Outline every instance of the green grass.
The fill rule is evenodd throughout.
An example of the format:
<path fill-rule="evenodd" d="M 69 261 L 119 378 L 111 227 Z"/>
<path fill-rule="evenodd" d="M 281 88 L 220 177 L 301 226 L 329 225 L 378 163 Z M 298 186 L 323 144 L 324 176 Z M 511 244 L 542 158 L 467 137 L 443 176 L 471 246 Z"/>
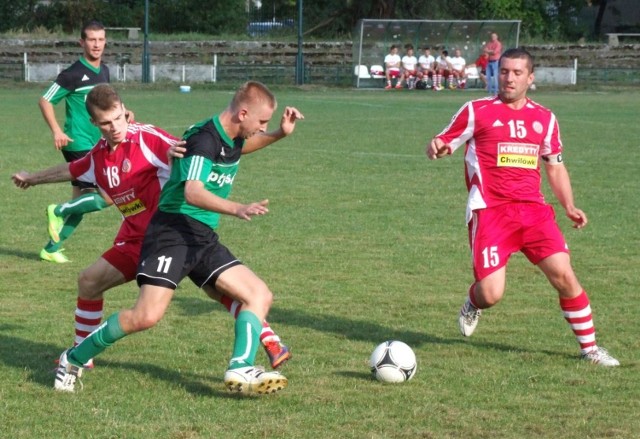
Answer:
<path fill-rule="evenodd" d="M 232 198 L 245 201 L 270 199 L 270 214 L 247 223 L 225 217 L 220 230 L 222 241 L 269 284 L 276 298 L 269 320 L 293 351 L 294 357 L 284 370 L 291 385 L 280 394 L 262 398 L 241 398 L 225 393 L 221 379 L 230 354 L 233 331 L 229 314 L 185 280 L 164 320 L 152 330 L 126 338 L 96 360 L 96 369 L 85 374 L 83 391 L 69 396 L 52 391 L 54 359 L 72 342 L 76 275 L 109 247 L 120 220 L 113 209 L 89 215 L 65 247 L 73 263 L 59 266 L 38 261 L 38 253 L 46 238 L 44 208 L 48 203 L 64 201 L 70 192 L 67 184 L 41 186 L 23 192 L 12 186 L 10 175 L 19 169 L 36 170 L 62 162 L 36 106 L 42 87 L 0 88 L 0 161 L 2 194 L 0 249 L 0 436 L 17 439 L 53 437 L 108 438 L 463 438 L 639 438 L 638 333 L 636 323 L 640 230 L 638 226 L 640 131 L 637 121 L 638 91 L 535 93 L 534 99 L 554 109 L 559 119 L 578 206 L 588 213 L 590 225 L 576 232 L 559 209 L 559 220 L 572 250 L 575 270 L 591 297 L 599 341 L 623 363 L 614 371 L 579 362 L 577 344 L 561 315 L 555 294 L 542 275 L 520 255 L 514 256 L 508 270 L 507 294 L 500 304 L 486 313 L 472 339 L 460 337 L 455 319 L 471 279 L 464 218 L 465 193 L 460 152 L 448 159 L 430 163 L 423 154 L 425 143 L 442 128 L 466 99 L 480 96 L 480 92 L 410 93 L 313 88 L 302 89 L 276 88 L 280 106 L 295 105 L 307 116 L 293 136 L 243 160 Z M 193 87 L 191 94 L 179 94 L 177 85 L 170 88 L 126 86 L 120 92 L 138 120 L 151 122 L 176 134 L 194 122 L 221 110 L 232 96 L 229 90 Z M 402 385 L 384 385 L 371 379 L 366 362 L 375 345 L 387 339 L 401 339 L 414 348 L 419 364 L 416 378 Z M 134 303 L 138 288 L 130 283 L 107 293 L 106 315 Z"/>

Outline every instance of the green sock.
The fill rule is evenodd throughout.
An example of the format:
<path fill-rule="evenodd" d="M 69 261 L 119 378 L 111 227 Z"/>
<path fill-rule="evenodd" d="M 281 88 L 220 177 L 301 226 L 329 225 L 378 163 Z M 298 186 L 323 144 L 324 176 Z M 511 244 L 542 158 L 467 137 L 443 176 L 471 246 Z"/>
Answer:
<path fill-rule="evenodd" d="M 67 356 L 68 360 L 73 364 L 77 366 L 81 366 L 93 358 L 101 353 L 107 348 L 120 339 L 127 335 L 122 329 L 119 322 L 119 312 L 110 316 L 101 326 L 78 345 L 70 350 Z"/>
<path fill-rule="evenodd" d="M 84 194 L 74 199 L 56 206 L 54 212 L 57 216 L 66 217 L 72 215 L 80 215 L 101 210 L 109 206 L 107 202 L 101 197 L 99 193 L 94 192 L 90 193 Z"/>
<path fill-rule="evenodd" d="M 75 214 L 68 216 L 65 220 L 64 225 L 59 234 L 60 240 L 58 243 L 54 243 L 51 241 L 45 246 L 45 250 L 50 253 L 58 251 L 62 248 L 64 242 L 75 230 L 83 219 L 83 214 Z"/>
<path fill-rule="evenodd" d="M 259 345 L 260 345 L 259 336 L 262 326 L 261 322 L 255 314 L 250 311 L 241 311 L 238 315 L 235 322 L 235 338 L 232 356 L 229 365 L 229 369 L 234 369 L 254 365 L 255 359 Z"/>
<path fill-rule="evenodd" d="M 65 217 L 64 225 L 59 234 L 61 240 L 57 243 L 50 242 L 44 247 L 47 252 L 52 253 L 60 250 L 64 241 L 72 235 L 82 220 L 84 214 L 101 210 L 109 206 L 105 200 L 97 193 L 86 193 L 70 201 L 57 205 L 54 212 L 57 216 Z"/>

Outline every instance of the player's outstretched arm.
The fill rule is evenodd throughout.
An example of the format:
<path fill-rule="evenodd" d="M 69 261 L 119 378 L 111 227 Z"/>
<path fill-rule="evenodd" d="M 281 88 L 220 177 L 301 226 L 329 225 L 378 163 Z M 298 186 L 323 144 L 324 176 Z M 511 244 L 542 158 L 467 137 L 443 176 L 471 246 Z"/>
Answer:
<path fill-rule="evenodd" d="M 426 154 L 430 160 L 434 160 L 445 156 L 451 154 L 451 147 L 447 144 L 444 143 L 441 139 L 436 137 L 437 138 L 433 138 L 426 148 Z"/>
<path fill-rule="evenodd" d="M 22 189 L 26 189 L 32 186 L 43 184 L 67 181 L 72 181 L 72 176 L 69 170 L 69 163 L 65 163 L 44 170 L 33 173 L 30 173 L 26 171 L 21 171 L 12 175 L 12 180 L 16 186 Z"/>
<path fill-rule="evenodd" d="M 291 134 L 295 129 L 296 121 L 304 119 L 304 115 L 295 107 L 286 107 L 281 118 L 279 128 L 273 132 L 257 134 L 246 141 L 241 152 L 244 154 L 254 152 L 271 144 Z"/>

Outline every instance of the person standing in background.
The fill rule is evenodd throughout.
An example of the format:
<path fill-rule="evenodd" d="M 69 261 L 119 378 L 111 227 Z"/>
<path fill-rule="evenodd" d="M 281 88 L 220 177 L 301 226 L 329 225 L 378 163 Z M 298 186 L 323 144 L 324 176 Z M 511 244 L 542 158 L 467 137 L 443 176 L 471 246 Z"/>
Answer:
<path fill-rule="evenodd" d="M 488 56 L 487 76 L 488 88 L 488 93 L 491 95 L 498 95 L 498 75 L 499 61 L 502 54 L 502 44 L 500 41 L 497 33 L 493 32 L 491 35 L 491 41 L 485 44 L 484 51 Z"/>
<path fill-rule="evenodd" d="M 87 154 L 100 138 L 100 130 L 92 124 L 85 106 L 85 98 L 95 85 L 110 82 L 109 68 L 101 61 L 106 44 L 106 32 L 102 23 L 92 19 L 82 27 L 79 43 L 84 52 L 79 60 L 61 72 L 39 100 L 39 107 L 44 119 L 51 131 L 56 150 L 61 151 L 67 163 L 77 160 Z M 62 244 L 75 230 L 82 220 L 84 214 L 101 210 L 111 205 L 97 191 L 93 184 L 72 180 L 72 200 L 61 204 L 50 204 L 46 210 L 48 225 L 49 242 L 44 246 L 39 255 L 42 260 L 57 263 L 65 263 L 70 261 L 62 251 Z M 57 122 L 54 105 L 65 100 L 65 117 L 64 130 Z"/>

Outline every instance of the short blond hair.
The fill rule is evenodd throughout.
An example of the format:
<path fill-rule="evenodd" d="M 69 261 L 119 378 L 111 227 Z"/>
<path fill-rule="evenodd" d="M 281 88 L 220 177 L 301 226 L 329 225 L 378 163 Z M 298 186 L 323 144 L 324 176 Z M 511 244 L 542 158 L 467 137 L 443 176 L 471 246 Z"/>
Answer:
<path fill-rule="evenodd" d="M 276 99 L 273 93 L 269 90 L 267 86 L 257 81 L 247 81 L 238 88 L 231 102 L 230 107 L 235 112 L 245 105 L 265 103 L 274 109 L 277 105 Z"/>

